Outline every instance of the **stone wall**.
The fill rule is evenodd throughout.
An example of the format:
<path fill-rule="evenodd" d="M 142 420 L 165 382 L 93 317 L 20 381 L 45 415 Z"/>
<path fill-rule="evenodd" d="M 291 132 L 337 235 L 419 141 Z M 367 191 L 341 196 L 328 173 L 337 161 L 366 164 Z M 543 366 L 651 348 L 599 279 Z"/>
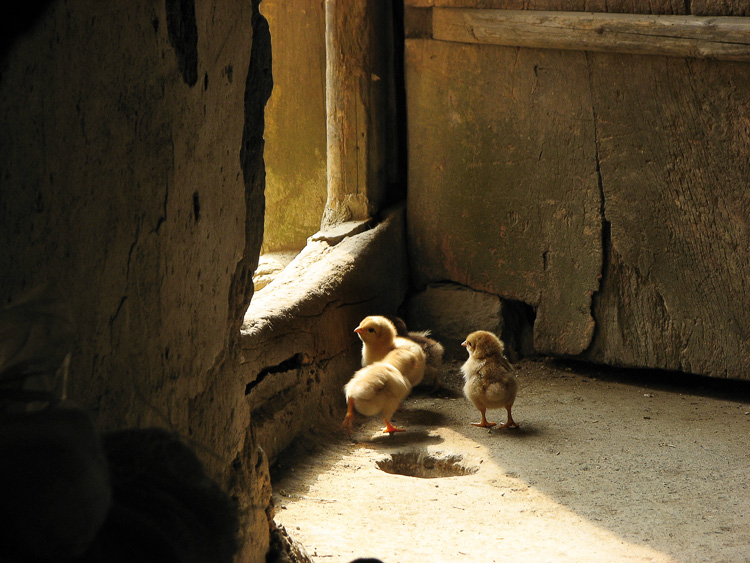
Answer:
<path fill-rule="evenodd" d="M 580 358 L 614 365 L 678 370 L 719 377 L 747 378 L 750 293 L 745 281 L 750 275 L 750 251 L 748 245 L 750 151 L 748 63 L 470 44 L 432 40 L 424 19 L 431 5 L 519 8 L 511 2 L 411 1 L 414 27 L 406 46 L 409 158 L 408 238 L 414 279 L 419 289 L 436 282 L 451 282 L 529 305 L 535 312 L 533 342 L 536 353 Z M 610 10 L 684 14 L 684 3 L 646 6 L 608 3 Z M 522 7 L 570 10 L 594 9 L 593 3 L 551 1 Z M 715 3 L 691 2 L 694 13 L 736 13 Z"/>
<path fill-rule="evenodd" d="M 263 108 L 271 89 L 270 37 L 256 1 L 245 3 L 216 0 L 205 2 L 98 3 L 78 0 L 52 3 L 2 53 L 0 84 L 0 273 L 0 298 L 4 306 L 35 286 L 52 283 L 72 310 L 78 334 L 72 356 L 69 398 L 93 415 L 100 429 L 158 426 L 173 430 L 194 446 L 211 474 L 229 487 L 244 509 L 242 561 L 263 561 L 268 545 L 268 521 L 264 510 L 270 496 L 266 465 L 252 435 L 248 433 L 249 412 L 244 403 L 245 382 L 235 376 L 240 325 L 252 293 L 252 275 L 260 251 L 264 210 Z"/>

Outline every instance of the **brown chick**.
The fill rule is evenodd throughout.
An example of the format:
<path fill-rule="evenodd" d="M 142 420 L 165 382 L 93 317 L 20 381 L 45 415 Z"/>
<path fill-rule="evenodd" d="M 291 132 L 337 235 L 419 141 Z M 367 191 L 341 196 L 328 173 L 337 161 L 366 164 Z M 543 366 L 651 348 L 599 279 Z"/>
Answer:
<path fill-rule="evenodd" d="M 432 382 L 432 391 L 438 390 L 440 384 L 439 376 L 442 371 L 444 348 L 438 341 L 430 338 L 430 331 L 408 331 L 405 323 L 400 317 L 389 317 L 396 328 L 398 337 L 408 338 L 421 346 L 425 353 L 426 358 L 425 375 L 425 379 Z"/>
<path fill-rule="evenodd" d="M 426 357 L 422 347 L 411 339 L 398 336 L 396 328 L 393 322 L 384 316 L 369 316 L 362 320 L 360 324 L 354 331 L 363 342 L 362 353 L 362 365 L 366 366 L 383 359 L 391 351 L 397 348 L 403 348 L 409 350 L 417 356 L 418 360 L 417 368 L 410 371 L 409 379 L 412 387 L 417 385 L 423 380 L 426 362 Z"/>
<path fill-rule="evenodd" d="M 497 428 L 517 428 L 518 426 L 512 418 L 511 409 L 516 397 L 518 387 L 518 383 L 512 366 L 504 356 L 504 345 L 500 339 L 489 331 L 475 331 L 468 335 L 466 339 L 462 344 L 469 353 L 469 358 L 463 365 L 461 369 L 465 379 L 464 394 L 482 414 L 481 422 L 471 424 L 481 427 L 490 428 L 496 425 L 487 421 L 485 414 L 487 408 L 505 408 L 507 412 L 507 422 Z"/>
<path fill-rule="evenodd" d="M 414 371 L 419 369 L 420 358 L 410 350 L 397 348 L 388 353 L 382 360 L 373 363 L 358 370 L 344 388 L 347 404 L 347 413 L 342 425 L 348 432 L 350 436 L 354 417 L 354 410 L 366 416 L 380 415 L 386 424 L 382 431 L 390 434 L 405 430 L 391 424 L 390 419 L 403 400 L 410 392 L 412 387 L 409 381 L 409 377 Z"/>

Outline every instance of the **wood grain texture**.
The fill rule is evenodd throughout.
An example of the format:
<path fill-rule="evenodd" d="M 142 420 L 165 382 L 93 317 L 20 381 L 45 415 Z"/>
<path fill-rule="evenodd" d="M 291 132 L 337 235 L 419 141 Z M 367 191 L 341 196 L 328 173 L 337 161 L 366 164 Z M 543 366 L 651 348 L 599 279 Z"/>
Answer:
<path fill-rule="evenodd" d="M 739 17 L 723 17 L 667 16 L 510 10 L 444 9 L 433 8 L 433 38 L 446 41 L 551 49 L 562 49 L 703 58 L 742 61 L 750 60 L 750 20 Z"/>
<path fill-rule="evenodd" d="M 597 181 L 593 118 L 589 96 L 586 62 L 583 53 L 522 50 L 409 39 L 406 46 L 407 104 L 409 111 L 409 158 L 408 240 L 414 277 L 418 285 L 448 280 L 536 307 L 535 348 L 553 354 L 579 354 L 589 345 L 594 325 L 589 309 L 601 267 L 601 196 Z"/>
<path fill-rule="evenodd" d="M 687 7 L 684 0 L 405 0 L 406 7 L 465 8 L 519 10 L 582 11 L 597 12 L 647 14 L 688 14 Z M 693 0 L 693 4 L 701 3 L 706 4 L 742 4 L 745 0 Z M 704 15 L 744 15 L 739 13 L 718 13 L 712 12 Z"/>
<path fill-rule="evenodd" d="M 750 16 L 750 4 L 745 0 L 692 0 L 690 5 L 692 14 L 697 15 L 712 16 Z"/>
<path fill-rule="evenodd" d="M 590 60 L 606 218 L 611 225 L 610 257 L 594 312 L 599 329 L 588 357 L 609 363 L 665 368 L 722 377 L 746 378 L 750 352 L 750 320 L 746 312 L 750 309 L 750 193 L 747 186 L 750 175 L 750 81 L 745 65 L 692 60 L 679 61 L 656 57 L 621 57 L 591 54 Z"/>
<path fill-rule="evenodd" d="M 718 377 L 747 378 L 746 367 L 750 359 L 750 288 L 750 190 L 750 76 L 744 63 L 668 57 L 509 48 L 411 39 L 407 43 L 407 92 L 409 107 L 410 154 L 408 220 L 411 264 L 418 287 L 432 282 L 450 281 L 525 303 L 535 308 L 534 346 L 547 354 L 577 354 L 588 360 L 615 365 L 676 370 Z"/>
<path fill-rule="evenodd" d="M 712 16 L 750 16 L 750 4 L 745 0 L 692 0 L 688 3 L 684 0 L 405 0 L 405 8 L 463 8 L 517 10 L 537 10 L 614 13 Z"/>
<path fill-rule="evenodd" d="M 378 210 L 386 197 L 386 187 L 396 175 L 395 98 L 393 71 L 393 44 L 392 15 L 389 3 L 372 0 L 325 0 L 326 44 L 327 199 L 322 225 L 329 226 L 343 221 L 365 219 Z"/>

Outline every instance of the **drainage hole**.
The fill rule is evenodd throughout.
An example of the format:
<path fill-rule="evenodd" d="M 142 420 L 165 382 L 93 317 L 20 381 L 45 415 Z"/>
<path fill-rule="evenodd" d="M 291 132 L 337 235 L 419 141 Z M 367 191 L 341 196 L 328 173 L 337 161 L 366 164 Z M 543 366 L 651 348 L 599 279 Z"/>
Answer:
<path fill-rule="evenodd" d="M 452 455 L 436 456 L 422 452 L 392 453 L 389 457 L 376 461 L 378 468 L 387 473 L 420 478 L 435 478 L 472 475 L 478 471 L 478 467 L 463 464 L 463 457 L 459 455 Z"/>

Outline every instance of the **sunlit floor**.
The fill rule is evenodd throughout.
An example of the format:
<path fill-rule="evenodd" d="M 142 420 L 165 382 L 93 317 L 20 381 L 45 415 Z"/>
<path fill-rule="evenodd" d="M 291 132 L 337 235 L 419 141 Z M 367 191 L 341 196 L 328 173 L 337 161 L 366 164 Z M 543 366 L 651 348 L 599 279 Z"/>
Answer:
<path fill-rule="evenodd" d="M 348 562 L 357 557 L 376 557 L 387 563 L 437 561 L 507 562 L 656 561 L 749 561 L 750 553 L 750 386 L 708 382 L 675 385 L 654 374 L 580 371 L 577 367 L 522 361 L 519 374 L 522 386 L 513 413 L 521 429 L 488 431 L 469 425 L 480 415 L 459 393 L 460 383 L 456 365 L 449 366 L 445 379 L 447 390 L 436 395 L 414 394 L 394 418 L 409 431 L 391 436 L 380 434 L 380 420 L 360 418 L 352 441 L 337 433 L 316 441 L 310 436 L 284 456 L 275 470 L 274 496 L 277 521 L 314 561 Z M 504 412 L 488 411 L 488 419 L 504 421 Z"/>

